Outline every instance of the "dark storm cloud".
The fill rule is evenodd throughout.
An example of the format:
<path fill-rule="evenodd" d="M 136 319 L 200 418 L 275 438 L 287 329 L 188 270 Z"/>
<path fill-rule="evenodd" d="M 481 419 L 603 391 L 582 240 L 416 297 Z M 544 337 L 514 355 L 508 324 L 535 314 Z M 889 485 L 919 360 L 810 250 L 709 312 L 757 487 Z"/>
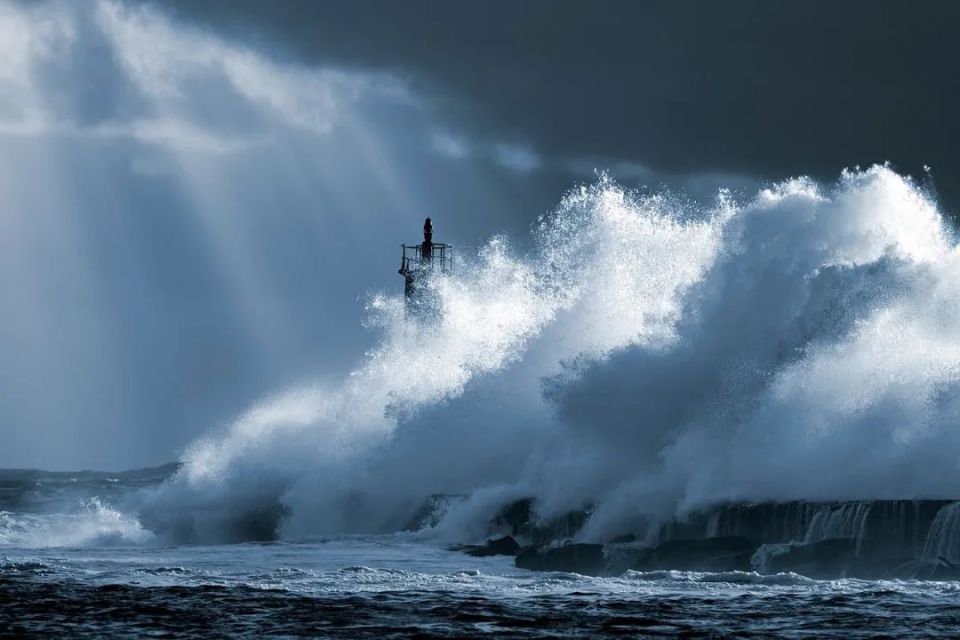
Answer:
<path fill-rule="evenodd" d="M 337 2 L 235 0 L 228 3 L 175 0 L 174 12 L 213 27 L 258 37 L 262 44 L 314 64 L 334 64 L 393 69 L 447 102 L 446 117 L 467 130 L 526 142 L 547 158 L 590 157 L 639 160 L 659 172 L 730 171 L 775 178 L 802 173 L 833 178 L 842 167 L 886 161 L 916 176 L 925 164 L 932 166 L 948 205 L 960 201 L 960 165 L 953 148 L 958 137 L 957 112 L 960 107 L 960 87 L 955 68 L 955 35 L 960 24 L 960 4 L 944 2 L 619 2 L 465 2 L 393 1 Z"/>

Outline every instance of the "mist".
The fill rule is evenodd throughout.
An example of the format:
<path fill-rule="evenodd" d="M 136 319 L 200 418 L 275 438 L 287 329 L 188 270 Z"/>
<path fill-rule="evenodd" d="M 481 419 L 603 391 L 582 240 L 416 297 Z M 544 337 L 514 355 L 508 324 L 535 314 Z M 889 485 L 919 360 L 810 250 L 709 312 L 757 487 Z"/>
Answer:
<path fill-rule="evenodd" d="M 949 497 L 956 475 L 956 243 L 926 174 L 917 181 L 887 165 L 848 169 L 832 182 L 803 177 L 765 182 L 727 171 L 671 176 L 636 163 L 611 162 L 608 175 L 600 158 L 545 157 L 521 139 L 482 137 L 449 124 L 441 104 L 394 72 L 300 65 L 173 18 L 158 8 L 101 1 L 87 11 L 68 4 L 2 5 L 4 106 L 0 114 L 4 195 L 0 292 L 7 304 L 0 325 L 5 466 L 130 467 L 182 459 L 180 474 L 132 509 L 160 517 L 211 509 L 208 536 L 215 541 L 244 508 L 281 514 L 283 536 L 396 530 L 430 494 L 467 496 L 435 533 L 456 537 L 477 529 L 497 506 L 517 497 L 537 497 L 541 517 L 593 505 L 586 536 L 615 532 L 624 518 L 663 517 L 727 500 Z M 413 240 L 425 215 L 433 215 L 439 239 L 457 241 L 457 269 L 430 284 L 438 304 L 434 320 L 419 323 L 404 312 L 395 245 Z"/>
<path fill-rule="evenodd" d="M 532 253 L 513 252 L 506 238 L 496 238 L 453 274 L 433 281 L 439 316 L 430 322 L 404 316 L 401 295 L 373 298 L 367 324 L 381 330 L 379 342 L 338 385 L 301 389 L 260 403 L 231 426 L 201 439 L 188 451 L 179 477 L 161 491 L 151 509 L 203 509 L 210 536 L 218 536 L 209 505 L 231 514 L 282 503 L 287 511 L 282 530 L 288 536 L 397 530 L 432 493 L 466 496 L 433 532 L 454 540 L 480 536 L 496 509 L 519 497 L 536 497 L 540 519 L 591 506 L 594 514 L 581 536 L 600 537 L 624 530 L 639 518 L 662 519 L 726 501 L 949 498 L 957 478 L 956 441 L 957 326 L 954 321 L 957 252 L 951 231 L 924 188 L 884 166 L 846 172 L 831 186 L 800 178 L 772 186 L 739 203 L 721 191 L 712 207 L 691 208 L 688 200 L 667 193 L 647 194 L 624 189 L 608 178 L 572 191 L 535 229 Z"/>
<path fill-rule="evenodd" d="M 178 458 L 191 440 L 215 425 L 228 423 L 254 399 L 343 370 L 373 342 L 358 320 L 370 294 L 398 287 L 398 244 L 415 240 L 424 215 L 435 216 L 439 234 L 469 246 L 497 231 L 524 229 L 555 197 L 518 189 L 519 170 L 502 165 L 493 149 L 511 140 L 470 140 L 450 131 L 428 97 L 413 93 L 402 78 L 385 72 L 299 65 L 171 18 L 162 9 L 104 1 L 79 6 L 72 2 L 0 3 L 0 86 L 0 300 L 0 377 L 5 391 L 0 400 L 0 466 L 121 469 L 163 463 Z"/>

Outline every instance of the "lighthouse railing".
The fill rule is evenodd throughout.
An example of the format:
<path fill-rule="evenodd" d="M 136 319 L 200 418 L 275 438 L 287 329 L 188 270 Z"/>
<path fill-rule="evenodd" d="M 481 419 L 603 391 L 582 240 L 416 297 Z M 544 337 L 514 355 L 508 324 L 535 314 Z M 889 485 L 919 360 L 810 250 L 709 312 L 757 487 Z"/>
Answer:
<path fill-rule="evenodd" d="M 435 270 L 445 273 L 453 271 L 453 246 L 445 243 L 432 243 L 430 257 L 424 257 L 421 244 L 412 245 L 402 244 L 402 264 L 404 269 L 420 269 Z"/>

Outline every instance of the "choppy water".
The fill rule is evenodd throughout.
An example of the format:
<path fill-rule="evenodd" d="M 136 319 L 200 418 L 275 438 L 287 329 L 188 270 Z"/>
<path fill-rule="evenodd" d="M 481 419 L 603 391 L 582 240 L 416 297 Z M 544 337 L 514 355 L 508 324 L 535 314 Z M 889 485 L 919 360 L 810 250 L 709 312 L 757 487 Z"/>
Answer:
<path fill-rule="evenodd" d="M 767 577 L 748 573 L 706 574 L 683 572 L 630 573 L 618 578 L 595 578 L 563 573 L 534 573 L 514 568 L 510 557 L 474 558 L 405 536 L 354 537 L 286 543 L 193 547 L 4 548 L 0 569 L 0 635 L 30 633 L 46 636 L 130 636 L 181 637 L 264 636 L 370 638 L 393 637 L 542 637 L 546 636 L 721 637 L 954 637 L 960 627 L 960 584 L 907 581 L 814 581 L 790 573 Z"/>
<path fill-rule="evenodd" d="M 834 580 L 816 581 L 792 573 L 763 576 L 754 573 L 630 572 L 618 578 L 596 578 L 567 573 L 535 573 L 515 568 L 510 557 L 473 558 L 412 533 L 290 540 L 265 544 L 169 546 L 122 511 L 122 505 L 167 476 L 173 467 L 122 474 L 60 474 L 0 471 L 0 637 L 259 637 L 268 636 L 354 638 L 571 637 L 782 637 L 786 638 L 955 637 L 960 625 L 960 582 Z"/>
<path fill-rule="evenodd" d="M 596 578 L 567 573 L 535 573 L 515 568 L 510 557 L 473 558 L 412 533 L 291 540 L 266 544 L 171 546 L 138 524 L 121 506 L 171 473 L 171 468 L 122 474 L 53 474 L 41 472 L 0 472 L 0 637 L 293 637 L 373 638 L 552 637 L 820 637 L 851 638 L 920 636 L 953 638 L 960 627 L 960 582 L 813 580 L 793 574 L 762 576 L 754 573 L 630 572 L 618 578 Z"/>
<path fill-rule="evenodd" d="M 473 558 L 412 533 L 291 540 L 262 544 L 169 546 L 123 511 L 122 505 L 172 472 L 172 467 L 117 475 L 0 471 L 0 637 L 332 637 L 337 638 L 434 637 L 788 637 L 955 637 L 960 626 L 960 582 L 813 580 L 795 574 L 759 575 L 754 573 L 630 572 L 617 578 L 596 578 L 567 573 L 537 573 L 515 568 L 510 557 Z"/>

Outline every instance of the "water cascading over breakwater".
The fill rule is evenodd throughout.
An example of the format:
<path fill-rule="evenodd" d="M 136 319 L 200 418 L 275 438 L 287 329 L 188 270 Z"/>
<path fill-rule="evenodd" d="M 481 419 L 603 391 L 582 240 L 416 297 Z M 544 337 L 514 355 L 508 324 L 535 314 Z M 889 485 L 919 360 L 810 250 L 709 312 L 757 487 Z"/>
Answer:
<path fill-rule="evenodd" d="M 943 507 L 938 513 L 929 531 L 923 551 L 924 560 L 932 561 L 940 559 L 944 559 L 952 563 L 960 563 L 960 502 L 955 502 Z"/>
<path fill-rule="evenodd" d="M 231 527 L 237 512 L 282 503 L 285 534 L 399 529 L 429 494 L 465 495 L 437 526 L 437 535 L 476 535 L 497 507 L 518 496 L 535 496 L 543 519 L 590 504 L 595 506 L 582 535 L 597 537 L 622 530 L 639 518 L 664 517 L 726 501 L 846 500 L 951 498 L 957 484 L 960 359 L 960 271 L 952 231 L 927 193 L 889 168 L 876 167 L 846 174 L 832 187 L 799 178 L 769 188 L 739 202 L 723 192 L 713 205 L 692 210 L 682 198 L 629 192 L 608 179 L 572 192 L 535 229 L 535 250 L 519 256 L 506 238 L 495 238 L 462 271 L 433 280 L 441 318 L 429 328 L 405 321 L 400 293 L 372 297 L 368 324 L 383 334 L 379 343 L 339 385 L 305 388 L 259 404 L 230 426 L 194 443 L 180 475 L 142 508 L 159 521 L 221 512 Z M 811 515 L 811 536 L 865 526 L 868 509 Z M 205 524 L 211 537 L 219 535 L 216 524 Z"/>

